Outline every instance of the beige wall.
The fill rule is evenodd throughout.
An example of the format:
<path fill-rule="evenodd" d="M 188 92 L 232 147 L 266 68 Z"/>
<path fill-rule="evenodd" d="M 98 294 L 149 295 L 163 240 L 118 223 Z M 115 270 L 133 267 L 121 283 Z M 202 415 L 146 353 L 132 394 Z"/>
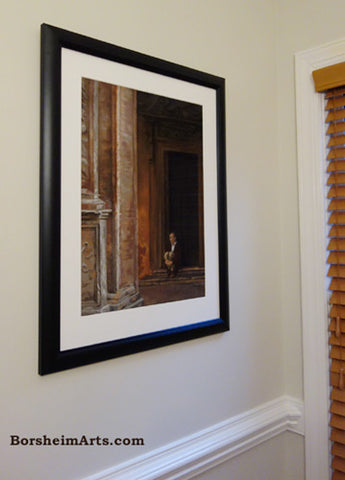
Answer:
<path fill-rule="evenodd" d="M 4 459 L 2 479 L 29 478 L 40 480 L 79 479 L 137 455 L 137 449 L 67 448 L 9 448 L 9 435 L 65 435 L 141 436 L 145 438 L 148 451 L 192 433 L 288 392 L 301 397 L 301 354 L 300 339 L 296 174 L 292 52 L 332 38 L 332 32 L 322 35 L 317 27 L 307 26 L 314 33 L 310 41 L 299 32 L 299 42 L 292 40 L 295 10 L 299 20 L 298 28 L 302 33 L 302 11 L 311 2 L 291 2 L 276 9 L 274 0 L 163 0 L 40 0 L 2 2 L 0 25 L 1 71 L 1 114 L 0 118 L 2 234 L 1 245 L 2 259 L 1 318 L 2 322 L 1 373 L 2 380 L 0 448 Z M 226 77 L 227 156 L 229 212 L 231 332 L 43 377 L 37 375 L 38 294 L 39 122 L 39 27 L 42 22 L 51 24 L 221 76 Z M 260 462 L 251 466 L 258 476 L 245 478 L 273 478 L 276 467 L 268 460 L 279 451 L 280 456 L 296 447 L 301 469 L 301 439 L 292 436 L 287 447 L 282 439 L 273 440 L 261 449 Z M 283 333 L 285 342 L 287 384 L 284 379 Z M 335 13 L 333 18 L 340 34 L 340 21 Z M 267 477 L 263 476 L 267 465 L 271 466 Z M 312 2 L 325 7 L 330 2 Z M 276 58 L 276 33 L 279 39 Z M 277 105 L 277 72 L 279 100 Z"/>

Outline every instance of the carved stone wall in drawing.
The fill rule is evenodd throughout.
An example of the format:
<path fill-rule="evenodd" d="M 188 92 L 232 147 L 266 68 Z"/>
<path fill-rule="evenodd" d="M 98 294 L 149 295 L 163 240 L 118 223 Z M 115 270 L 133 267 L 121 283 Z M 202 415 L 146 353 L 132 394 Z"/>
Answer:
<path fill-rule="evenodd" d="M 84 81 L 82 85 L 82 148 L 81 171 L 82 192 L 81 205 L 82 226 L 81 237 L 81 261 L 82 315 L 104 310 L 107 304 L 107 283 L 105 249 L 104 238 L 106 227 L 106 219 L 110 212 L 105 206 L 105 202 L 100 198 L 98 186 L 98 136 L 99 132 L 98 101 L 98 86 L 97 82 Z"/>
<path fill-rule="evenodd" d="M 114 175 L 116 188 L 113 206 L 114 206 L 113 224 L 115 253 L 114 258 L 115 289 L 109 296 L 111 308 L 116 309 L 133 307 L 143 304 L 138 289 L 138 248 L 137 191 L 137 138 L 136 115 L 136 91 L 121 87 L 112 87 L 115 98 L 116 111 L 114 115 L 116 128 L 114 145 L 115 151 L 113 155 L 116 159 Z"/>
<path fill-rule="evenodd" d="M 82 88 L 82 197 L 81 201 L 82 217 L 81 249 L 82 253 L 82 314 L 89 314 L 139 306 L 142 302 L 138 290 L 137 228 L 136 109 L 136 91 L 92 80 L 83 79 Z"/>
<path fill-rule="evenodd" d="M 150 253 L 152 247 L 150 237 L 150 218 L 153 214 L 153 207 L 150 209 L 150 186 L 153 182 L 149 179 L 152 174 L 152 164 L 153 158 L 152 147 L 152 127 L 149 122 L 145 121 L 142 116 L 138 116 L 138 253 L 139 257 L 138 261 L 139 275 L 140 279 L 152 273 L 152 267 L 150 261 Z"/>

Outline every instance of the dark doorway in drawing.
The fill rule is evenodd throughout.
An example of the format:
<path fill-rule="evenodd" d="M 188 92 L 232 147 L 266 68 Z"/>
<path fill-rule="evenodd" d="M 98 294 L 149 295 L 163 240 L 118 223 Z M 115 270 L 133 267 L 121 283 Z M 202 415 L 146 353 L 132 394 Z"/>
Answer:
<path fill-rule="evenodd" d="M 199 165 L 198 156 L 195 154 L 180 152 L 167 152 L 167 205 L 166 218 L 167 230 L 175 232 L 181 243 L 181 264 L 185 267 L 196 267 L 202 264 L 200 243 L 203 241 L 199 218 L 199 204 L 202 200 L 199 193 Z"/>

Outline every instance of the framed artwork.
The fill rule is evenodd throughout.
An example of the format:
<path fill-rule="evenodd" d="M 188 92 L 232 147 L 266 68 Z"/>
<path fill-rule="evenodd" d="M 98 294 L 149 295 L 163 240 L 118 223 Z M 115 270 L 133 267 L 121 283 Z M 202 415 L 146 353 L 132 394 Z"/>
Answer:
<path fill-rule="evenodd" d="M 43 24 L 41 28 L 41 152 L 40 213 L 40 313 L 39 374 L 46 374 L 229 330 L 225 142 L 225 82 L 222 78 L 152 57 L 55 27 Z"/>

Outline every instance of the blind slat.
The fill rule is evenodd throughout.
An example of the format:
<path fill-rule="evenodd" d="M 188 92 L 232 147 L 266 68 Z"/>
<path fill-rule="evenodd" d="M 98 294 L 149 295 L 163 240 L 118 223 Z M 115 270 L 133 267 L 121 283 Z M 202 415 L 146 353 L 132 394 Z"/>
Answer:
<path fill-rule="evenodd" d="M 341 430 L 335 429 L 337 428 L 332 428 L 331 435 L 331 440 L 335 442 L 337 442 L 341 444 L 345 444 L 345 432 Z"/>
<path fill-rule="evenodd" d="M 334 159 L 338 159 L 345 158 L 345 148 L 333 148 L 335 149 L 331 149 L 328 154 L 327 157 L 328 160 Z"/>
<path fill-rule="evenodd" d="M 331 238 L 328 244 L 327 249 L 327 250 L 334 251 L 341 251 L 341 252 L 345 251 L 345 239 L 341 238 L 334 237 L 336 238 Z"/>
<path fill-rule="evenodd" d="M 333 304 L 341 305 L 345 306 L 345 294 L 341 292 L 335 291 L 337 292 L 333 292 L 330 299 L 330 303 Z"/>
<path fill-rule="evenodd" d="M 327 169 L 327 173 L 336 172 L 345 172 L 345 160 L 331 160 L 328 164 Z"/>
<path fill-rule="evenodd" d="M 332 318 L 329 325 L 329 331 L 332 332 L 336 332 L 337 330 L 337 320 L 334 318 Z M 341 333 L 345 333 L 345 319 L 340 319 L 339 317 L 339 328 Z M 341 359 L 345 360 L 345 350 L 344 352 L 344 357 L 341 357 Z"/>
<path fill-rule="evenodd" d="M 332 480 L 345 480 L 345 474 L 341 472 L 337 471 L 334 471 L 332 476 Z"/>
<path fill-rule="evenodd" d="M 331 372 L 335 373 L 339 373 L 341 369 L 343 369 L 343 373 L 345 373 L 345 360 L 341 360 L 333 359 L 331 363 Z M 345 412 L 344 413 L 345 415 Z"/>
<path fill-rule="evenodd" d="M 332 463 L 332 468 L 343 473 L 345 473 L 345 460 L 341 458 L 336 456 L 333 460 Z"/>
<path fill-rule="evenodd" d="M 344 416 L 345 414 L 344 404 L 341 402 L 333 401 L 330 408 L 330 412 L 337 415 Z M 344 450 L 343 455 L 345 458 L 345 446 L 343 448 Z M 343 456 L 341 455 L 340 455 L 338 456 Z"/>
<path fill-rule="evenodd" d="M 335 388 L 339 389 L 341 392 L 342 390 L 339 385 L 340 381 L 340 374 L 335 372 L 331 372 L 330 375 L 330 385 Z M 343 382 L 344 380 L 344 374 L 343 376 Z M 345 431 L 345 428 L 344 429 Z"/>
<path fill-rule="evenodd" d="M 341 278 L 345 278 L 345 266 L 343 266 L 336 264 L 331 264 L 328 271 L 327 276 L 330 277 Z"/>
<path fill-rule="evenodd" d="M 334 400 L 345 403 L 345 390 L 341 390 L 337 388 L 334 388 L 331 393 L 331 400 Z M 332 348 L 334 348 L 333 346 Z"/>
<path fill-rule="evenodd" d="M 334 89 L 336 88 L 330 90 L 325 93 L 325 98 L 327 99 L 338 96 L 343 95 L 345 94 L 345 87 L 341 87 L 339 88 Z"/>
<path fill-rule="evenodd" d="M 345 292 L 345 280 L 343 280 L 338 278 L 336 279 L 332 279 L 332 280 L 328 290 L 333 291 Z"/>
<path fill-rule="evenodd" d="M 340 337 L 336 337 L 335 335 L 331 334 L 329 338 L 329 344 L 331 345 L 335 345 L 343 347 L 345 347 L 345 335 L 340 335 Z"/>
<path fill-rule="evenodd" d="M 334 97 L 329 99 L 326 104 L 325 109 L 327 111 L 334 110 L 345 106 L 345 96 L 337 96 L 339 97 Z"/>
<path fill-rule="evenodd" d="M 329 238 L 345 238 L 345 226 L 343 225 L 333 225 L 329 232 Z"/>
<path fill-rule="evenodd" d="M 330 264 L 336 264 L 345 265 L 345 253 L 340 252 L 336 251 L 331 251 L 327 259 L 327 263 Z M 341 305 L 343 304 L 341 303 L 340 303 Z M 336 303 L 338 302 L 333 302 Z"/>
<path fill-rule="evenodd" d="M 345 318 L 345 307 L 342 307 L 337 305 L 333 305 L 331 308 L 330 315 L 331 317 L 336 318 L 336 317 Z"/>
<path fill-rule="evenodd" d="M 333 414 L 331 417 L 330 425 L 338 429 L 345 430 L 345 417 Z"/>
<path fill-rule="evenodd" d="M 341 146 L 345 145 L 345 136 L 343 135 L 337 135 L 335 136 L 331 136 L 328 142 L 327 146 L 330 147 Z"/>
<path fill-rule="evenodd" d="M 336 121 L 340 121 L 345 119 L 345 110 L 341 109 L 337 110 L 330 110 L 327 115 L 326 122 L 327 123 L 333 122 Z"/>
<path fill-rule="evenodd" d="M 328 211 L 344 211 L 345 209 L 345 199 L 332 199 L 328 207 Z"/>
<path fill-rule="evenodd" d="M 345 173 L 341 173 L 336 172 L 329 175 L 327 182 L 328 187 L 329 186 L 336 185 L 345 184 Z"/>
<path fill-rule="evenodd" d="M 341 197 L 344 198 L 345 196 L 345 185 L 335 185 L 337 186 L 333 186 L 329 189 L 327 197 L 330 198 L 337 198 Z"/>
<path fill-rule="evenodd" d="M 334 224 L 343 225 L 341 224 L 345 225 L 345 213 L 341 212 L 332 212 L 329 218 L 328 223 L 330 225 Z"/>
<path fill-rule="evenodd" d="M 329 135 L 331 135 L 335 133 L 345 132 L 345 123 L 344 121 L 340 121 L 340 122 L 333 123 L 335 122 L 330 123 L 326 133 Z"/>
<path fill-rule="evenodd" d="M 330 354 L 330 358 L 333 359 L 337 359 L 345 361 L 345 350 L 343 347 L 334 345 L 331 347 Z M 344 397 L 344 403 L 345 401 L 345 395 Z M 341 399 L 340 401 L 342 401 Z"/>
<path fill-rule="evenodd" d="M 345 445 L 340 444 L 335 442 L 332 447 L 332 454 L 342 458 L 345 458 Z"/>

